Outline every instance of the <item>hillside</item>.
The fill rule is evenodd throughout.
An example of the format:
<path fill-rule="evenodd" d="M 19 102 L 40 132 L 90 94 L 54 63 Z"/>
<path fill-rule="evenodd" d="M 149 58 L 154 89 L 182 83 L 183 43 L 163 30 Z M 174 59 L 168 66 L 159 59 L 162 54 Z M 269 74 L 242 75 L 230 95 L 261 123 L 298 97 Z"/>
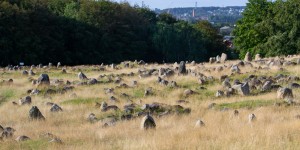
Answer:
<path fill-rule="evenodd" d="M 268 58 L 261 59 L 257 56 L 252 62 L 249 56 L 243 61 L 238 60 L 215 63 L 212 57 L 210 63 L 196 63 L 192 62 L 185 64 L 146 64 L 142 61 L 136 62 L 126 62 L 116 65 L 107 66 L 103 65 L 85 66 L 76 66 L 72 67 L 59 65 L 35 66 L 1 68 L 0 103 L 0 121 L 1 129 L 0 149 L 295 149 L 299 147 L 300 134 L 298 134 L 300 125 L 299 118 L 299 67 L 300 61 L 299 56 Z M 148 112 L 153 117 L 156 125 L 155 129 L 142 130 L 141 125 L 143 118 Z M 40 112 L 39 114 L 33 106 L 37 106 Z M 221 61 L 227 60 L 224 54 Z"/>

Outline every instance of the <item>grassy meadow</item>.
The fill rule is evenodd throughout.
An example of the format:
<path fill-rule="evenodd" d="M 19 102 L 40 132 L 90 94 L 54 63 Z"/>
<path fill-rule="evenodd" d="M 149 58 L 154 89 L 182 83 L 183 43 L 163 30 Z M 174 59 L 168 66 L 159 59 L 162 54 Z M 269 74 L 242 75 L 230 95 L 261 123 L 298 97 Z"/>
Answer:
<path fill-rule="evenodd" d="M 274 103 L 284 102 L 277 98 L 276 91 L 266 92 L 252 91 L 249 96 L 234 95 L 229 97 L 215 98 L 216 91 L 222 89 L 222 85 L 219 79 L 221 75 L 231 75 L 230 69 L 225 68 L 222 72 L 212 71 L 212 67 L 234 64 L 238 61 L 229 61 L 224 64 L 210 64 L 206 63 L 193 65 L 187 63 L 187 69 L 195 70 L 207 76 L 212 76 L 216 79 L 202 86 L 198 82 L 198 78 L 190 75 L 184 76 L 176 75 L 164 79 L 171 81 L 177 81 L 178 88 L 167 87 L 156 83 L 157 75 L 140 79 L 137 73 L 139 68 L 152 68 L 169 67 L 173 68 L 173 64 L 150 64 L 143 66 L 136 65 L 132 68 L 124 68 L 120 65 L 121 69 L 113 69 L 106 67 L 105 71 L 98 71 L 99 66 L 84 66 L 66 67 L 67 74 L 61 73 L 61 68 L 33 69 L 36 75 L 30 77 L 37 79 L 41 73 L 47 73 L 52 81 L 56 79 L 67 81 L 79 81 L 77 75 L 80 70 L 89 78 L 95 78 L 104 82 L 94 85 L 74 85 L 74 89 L 63 94 L 40 95 L 32 95 L 32 105 L 12 105 L 13 101 L 18 102 L 20 98 L 28 96 L 27 90 L 38 88 L 28 80 L 28 76 L 22 75 L 22 71 L 9 71 L 1 67 L 0 80 L 13 79 L 13 84 L 0 84 L 0 124 L 4 127 L 10 126 L 16 130 L 12 139 L 5 139 L 0 142 L 0 149 L 64 149 L 68 150 L 91 149 L 126 149 L 130 150 L 141 149 L 149 150 L 162 149 L 212 149 L 216 150 L 221 149 L 239 150 L 244 149 L 300 149 L 300 120 L 294 116 L 300 115 L 300 109 L 298 105 L 292 106 L 274 106 Z M 122 111 L 124 105 L 131 103 L 127 98 L 122 97 L 121 93 L 128 94 L 130 100 L 140 106 L 149 103 L 158 102 L 173 105 L 178 105 L 177 100 L 186 100 L 190 103 L 178 104 L 186 108 L 191 108 L 191 113 L 183 115 L 171 115 L 160 117 L 153 116 L 157 125 L 155 130 L 140 130 L 142 116 L 126 121 L 119 121 L 113 126 L 102 128 L 102 122 L 91 123 L 86 119 L 90 113 L 94 113 L 98 119 L 104 118 L 115 113 L 114 111 L 102 112 L 95 106 L 96 102 L 100 103 L 104 101 L 111 105 L 117 105 Z M 240 67 L 242 73 L 230 76 L 231 81 L 238 78 L 242 81 L 251 74 L 259 76 L 261 75 L 270 76 L 281 74 L 300 76 L 300 69 L 298 65 L 279 68 L 273 67 L 268 70 L 254 68 L 260 65 L 253 62 L 253 67 Z M 135 76 L 123 76 L 121 82 L 130 85 L 133 80 L 137 80 L 137 86 L 126 88 L 115 88 L 118 84 L 105 82 L 106 78 L 98 79 L 100 75 L 118 74 L 134 72 Z M 45 117 L 46 121 L 32 121 L 28 120 L 29 111 L 32 106 L 37 106 Z M 50 143 L 40 135 L 48 132 L 53 134 L 61 139 L 63 143 Z M 62 107 L 63 112 L 54 113 L 49 111 L 51 107 L 45 104 L 52 101 Z M 105 94 L 105 88 L 114 88 L 114 95 L 119 102 L 112 102 L 108 99 L 112 94 Z M 14 139 L 21 135 L 26 135 L 32 140 L 17 143 Z M 298 89 L 293 89 L 295 102 L 299 103 L 300 94 Z M 253 112 L 258 119 L 250 124 L 247 116 Z M 195 124 L 198 119 L 204 120 L 205 127 L 196 128 Z M 187 89 L 191 89 L 197 93 L 187 97 L 182 94 Z M 144 90 L 152 86 L 153 94 L 149 96 L 144 96 Z M 216 104 L 212 110 L 207 108 L 212 102 Z M 232 115 L 235 109 L 240 112 L 238 116 Z M 77 97 L 69 96 L 75 92 Z M 207 89 L 199 89 L 200 85 Z M 287 85 L 283 82 L 282 87 Z"/>

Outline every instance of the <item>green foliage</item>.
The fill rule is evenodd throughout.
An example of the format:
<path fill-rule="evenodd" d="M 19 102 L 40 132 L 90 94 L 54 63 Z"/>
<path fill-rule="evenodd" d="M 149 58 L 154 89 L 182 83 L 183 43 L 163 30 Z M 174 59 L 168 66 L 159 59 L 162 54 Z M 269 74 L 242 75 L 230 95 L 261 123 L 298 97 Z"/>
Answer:
<path fill-rule="evenodd" d="M 248 50 L 253 56 L 257 53 L 259 53 L 263 56 L 273 56 L 295 54 L 300 52 L 299 42 L 300 40 L 298 36 L 300 32 L 300 24 L 299 20 L 300 10 L 299 12 L 300 1 L 294 0 L 289 0 L 283 1 L 279 0 L 272 2 L 265 0 L 250 0 L 244 12 L 244 17 L 237 23 L 237 27 L 235 28 L 234 33 L 236 37 L 235 44 L 240 52 L 240 57 L 243 57 Z"/>
<path fill-rule="evenodd" d="M 154 12 L 146 8 L 132 7 L 127 3 L 118 3 L 106 0 L 95 1 L 85 0 L 76 1 L 70 0 L 41 0 L 37 1 L 31 0 L 20 0 L 16 1 L 4 0 L 0 2 L 0 65 L 15 64 L 24 61 L 26 65 L 42 63 L 46 64 L 50 62 L 54 63 L 58 62 L 62 62 L 67 65 L 110 63 L 117 63 L 126 60 L 130 60 L 141 59 L 152 62 L 157 61 L 172 61 L 187 60 L 206 61 L 209 56 L 213 53 L 215 55 L 216 50 L 222 50 L 219 39 L 203 37 L 211 37 L 210 32 L 205 32 L 184 21 L 179 21 L 168 14 L 161 14 L 157 16 Z"/>

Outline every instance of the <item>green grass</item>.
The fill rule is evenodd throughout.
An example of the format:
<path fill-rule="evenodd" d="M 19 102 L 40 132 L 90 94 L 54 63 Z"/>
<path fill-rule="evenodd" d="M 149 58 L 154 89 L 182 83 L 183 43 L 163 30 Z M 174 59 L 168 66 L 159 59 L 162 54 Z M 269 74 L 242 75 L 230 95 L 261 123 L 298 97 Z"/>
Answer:
<path fill-rule="evenodd" d="M 38 149 L 46 149 L 48 145 L 48 141 L 40 139 L 38 140 L 30 140 L 22 142 L 20 144 L 18 148 L 23 149 L 37 150 Z"/>
<path fill-rule="evenodd" d="M 133 98 L 140 98 L 144 97 L 144 91 L 145 93 L 144 89 L 133 89 Z"/>
<path fill-rule="evenodd" d="M 218 104 L 214 107 L 217 109 L 222 109 L 227 108 L 236 109 L 245 108 L 250 109 L 258 107 L 267 106 L 274 104 L 275 101 L 273 100 L 248 100 L 246 101 L 236 102 L 230 103 L 226 103 Z"/>
<path fill-rule="evenodd" d="M 99 102 L 100 104 L 100 99 L 98 98 L 77 98 L 73 99 L 67 100 L 61 103 L 63 105 L 73 105 L 88 104 L 96 104 L 94 103 Z"/>
<path fill-rule="evenodd" d="M 5 102 L 10 98 L 14 96 L 15 96 L 14 90 L 10 89 L 6 89 L 6 90 L 1 91 L 0 96 L 0 105 Z"/>

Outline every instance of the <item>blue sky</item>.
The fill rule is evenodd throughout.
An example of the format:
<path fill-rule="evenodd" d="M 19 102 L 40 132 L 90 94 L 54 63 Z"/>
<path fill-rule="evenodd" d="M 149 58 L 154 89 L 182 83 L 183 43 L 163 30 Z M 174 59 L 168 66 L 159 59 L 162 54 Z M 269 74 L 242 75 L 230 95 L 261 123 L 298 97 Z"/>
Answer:
<path fill-rule="evenodd" d="M 125 0 L 126 1 L 133 5 L 136 4 L 140 5 L 141 7 L 142 1 L 144 1 L 144 2 L 145 5 L 152 9 L 157 8 L 162 9 L 166 8 L 181 7 L 193 7 L 195 6 L 195 2 L 197 2 L 198 6 L 198 7 L 213 6 L 245 6 L 248 1 L 248 0 Z M 115 0 L 119 2 L 124 0 Z"/>

